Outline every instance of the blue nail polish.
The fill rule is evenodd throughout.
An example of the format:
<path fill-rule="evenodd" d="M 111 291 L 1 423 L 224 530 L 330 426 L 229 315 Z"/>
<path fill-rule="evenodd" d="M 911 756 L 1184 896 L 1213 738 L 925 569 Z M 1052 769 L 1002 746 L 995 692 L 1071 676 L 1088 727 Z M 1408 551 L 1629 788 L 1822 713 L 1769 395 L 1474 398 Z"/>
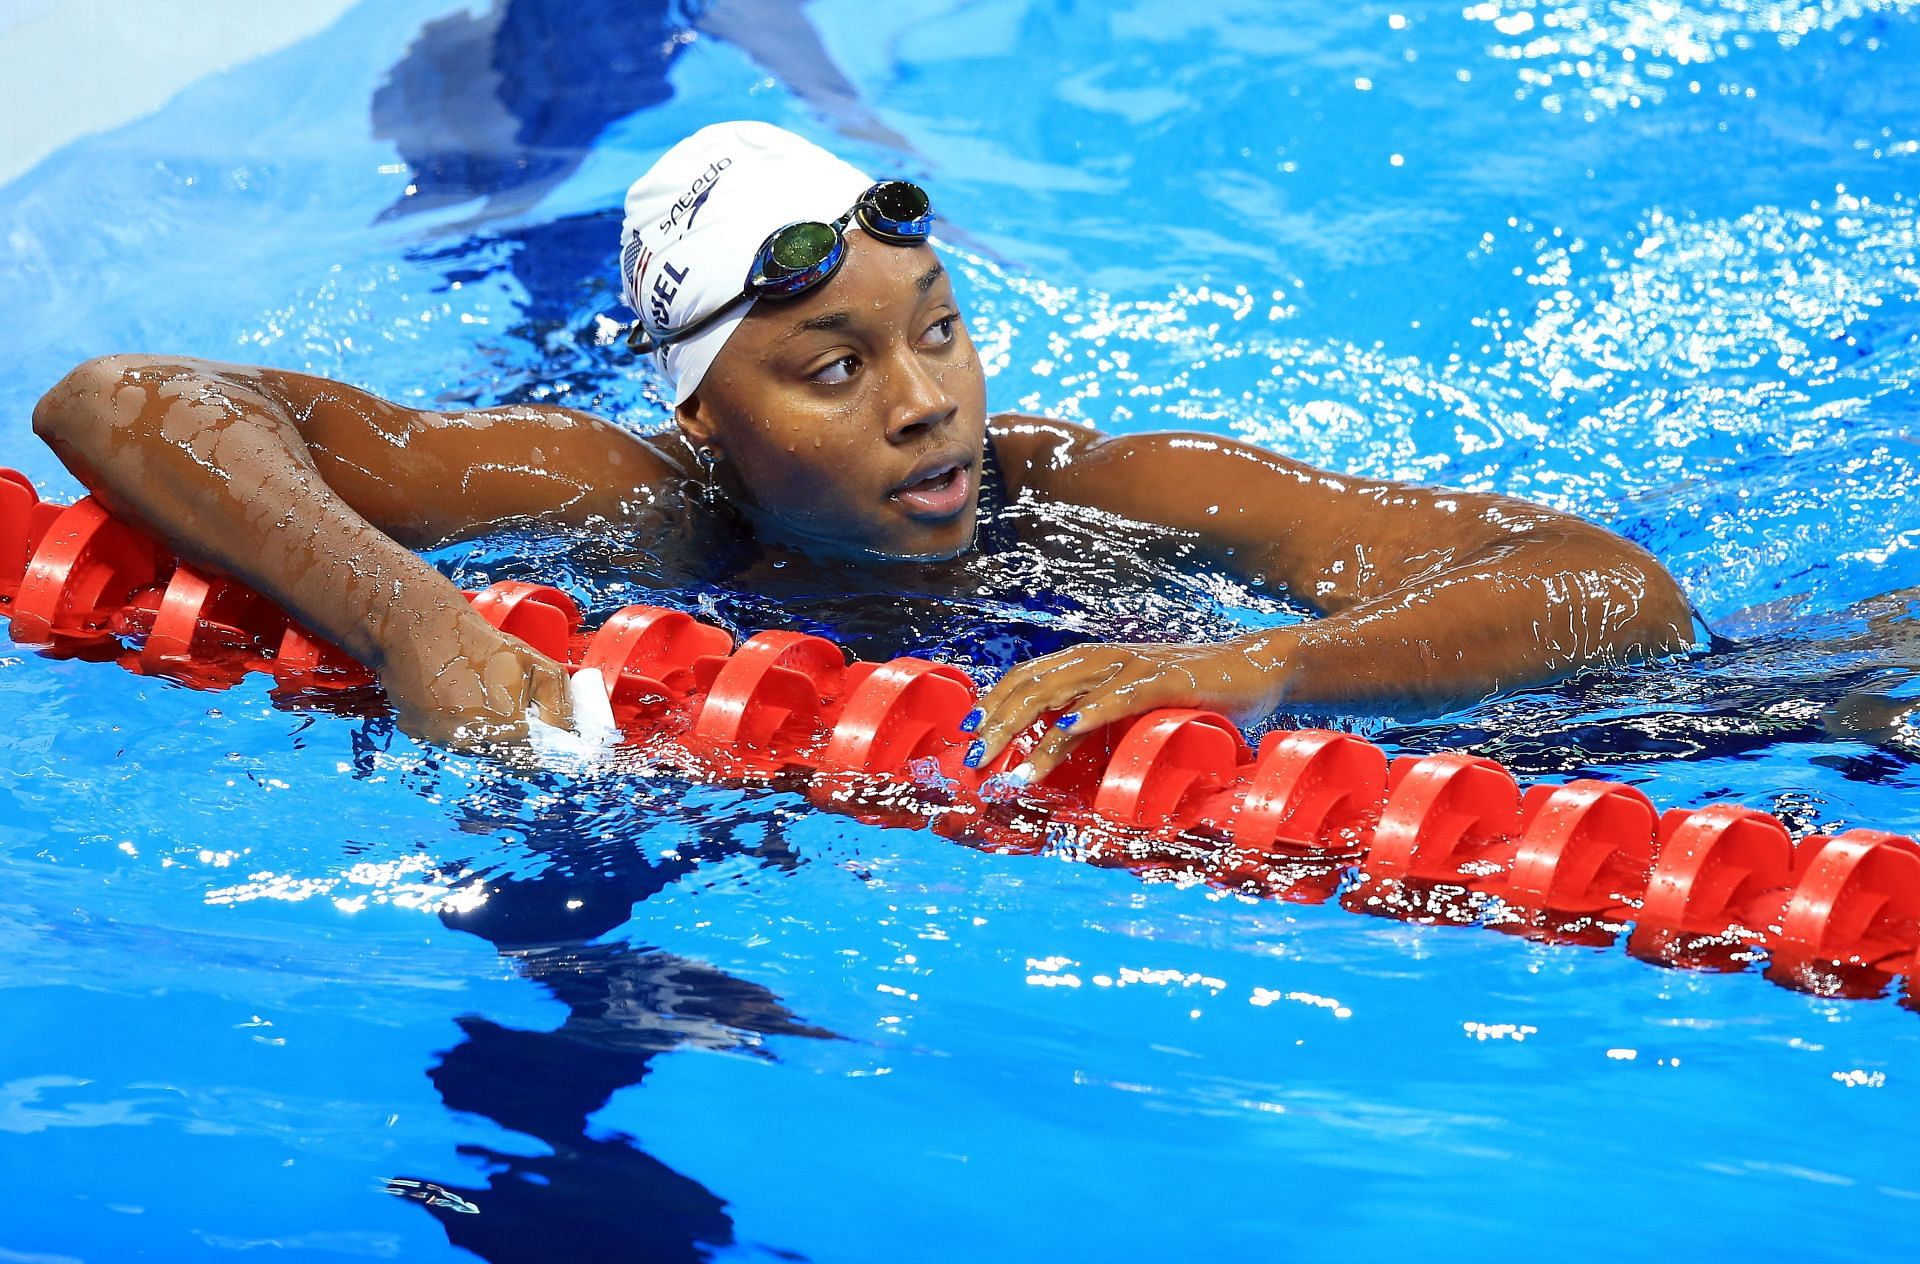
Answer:
<path fill-rule="evenodd" d="M 981 740 L 975 740 L 970 743 L 963 761 L 964 765 L 970 768 L 978 768 L 985 754 L 985 743 Z"/>
<path fill-rule="evenodd" d="M 984 711 L 978 708 L 969 711 L 959 724 L 961 731 L 971 733 L 977 731 L 984 718 Z"/>
<path fill-rule="evenodd" d="M 1054 727 L 1061 730 L 1069 730 L 1080 721 L 1080 714 L 1076 711 L 1064 714 L 1055 721 Z"/>

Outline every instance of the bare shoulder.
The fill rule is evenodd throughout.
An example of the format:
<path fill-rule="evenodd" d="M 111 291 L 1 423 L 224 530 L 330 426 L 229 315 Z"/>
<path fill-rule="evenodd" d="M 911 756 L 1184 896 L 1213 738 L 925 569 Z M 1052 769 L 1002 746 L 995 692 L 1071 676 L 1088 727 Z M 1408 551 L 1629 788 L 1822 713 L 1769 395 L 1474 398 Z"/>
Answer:
<path fill-rule="evenodd" d="M 1268 450 L 1230 438 L 1200 432 L 1164 431 L 1111 435 L 1088 426 L 1032 416 L 1005 414 L 993 418 L 989 426 L 1011 485 L 1044 494 L 1079 500 L 1090 498 L 1108 508 L 1108 500 L 1130 500 L 1142 495 L 1156 498 L 1174 485 L 1185 487 L 1283 475 L 1296 482 L 1310 481 L 1344 492 L 1356 491 L 1369 480 L 1343 478 Z"/>
<path fill-rule="evenodd" d="M 991 417 L 988 428 L 1010 494 L 1015 497 L 1028 488 L 1047 495 L 1057 490 L 1057 477 L 1110 438 L 1092 427 L 1036 416 L 1008 413 Z"/>

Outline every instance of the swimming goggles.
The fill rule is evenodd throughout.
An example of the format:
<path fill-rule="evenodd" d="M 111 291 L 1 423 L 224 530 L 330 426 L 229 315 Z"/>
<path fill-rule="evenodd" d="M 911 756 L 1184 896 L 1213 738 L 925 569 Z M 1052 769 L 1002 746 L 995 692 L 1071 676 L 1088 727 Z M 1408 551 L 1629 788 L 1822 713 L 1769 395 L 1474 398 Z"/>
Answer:
<path fill-rule="evenodd" d="M 761 299 L 787 300 L 818 288 L 834 275 L 846 255 L 844 230 L 851 221 L 877 240 L 898 246 L 916 246 L 927 240 L 933 218 L 927 193 L 913 182 L 896 180 L 877 183 L 865 191 L 844 216 L 831 223 L 800 221 L 775 230 L 759 248 L 741 294 L 677 330 L 654 334 L 647 330 L 644 319 L 635 323 L 627 338 L 633 352 L 645 355 L 695 335 L 741 303 Z"/>

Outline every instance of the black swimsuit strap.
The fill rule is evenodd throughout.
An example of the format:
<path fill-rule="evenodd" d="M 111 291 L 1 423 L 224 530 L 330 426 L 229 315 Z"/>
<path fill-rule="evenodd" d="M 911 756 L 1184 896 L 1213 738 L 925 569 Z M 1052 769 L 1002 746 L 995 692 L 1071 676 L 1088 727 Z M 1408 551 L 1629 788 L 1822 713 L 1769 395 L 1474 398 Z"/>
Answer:
<path fill-rule="evenodd" d="M 984 553 L 997 553 L 1012 548 L 1016 542 L 1012 524 L 1004 517 L 1008 504 L 1008 492 L 993 440 L 989 434 L 983 445 L 976 519 L 975 547 Z"/>

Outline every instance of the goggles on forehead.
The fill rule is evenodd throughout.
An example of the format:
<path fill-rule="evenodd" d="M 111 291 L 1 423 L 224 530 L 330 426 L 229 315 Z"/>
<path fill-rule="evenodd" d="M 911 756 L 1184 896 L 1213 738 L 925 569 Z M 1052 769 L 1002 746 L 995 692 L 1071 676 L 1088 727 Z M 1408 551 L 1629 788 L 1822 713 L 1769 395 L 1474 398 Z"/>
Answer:
<path fill-rule="evenodd" d="M 639 354 L 651 353 L 695 335 L 741 303 L 762 299 L 784 300 L 796 297 L 819 287 L 833 276 L 845 258 L 845 227 L 853 221 L 870 236 L 894 246 L 916 246 L 927 240 L 933 218 L 927 193 L 913 182 L 897 180 L 878 183 L 866 190 L 847 213 L 834 222 L 800 221 L 776 230 L 760 245 L 741 294 L 680 328 L 655 334 L 647 330 L 644 319 L 635 323 L 627 338 L 630 349 Z"/>

